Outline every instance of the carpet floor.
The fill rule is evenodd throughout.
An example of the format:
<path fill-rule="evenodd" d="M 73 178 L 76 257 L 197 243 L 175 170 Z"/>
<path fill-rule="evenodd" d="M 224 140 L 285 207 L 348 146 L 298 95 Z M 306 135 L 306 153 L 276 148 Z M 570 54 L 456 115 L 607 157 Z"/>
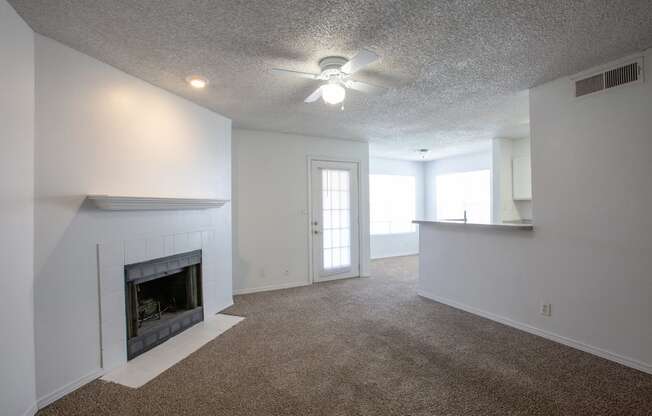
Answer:
<path fill-rule="evenodd" d="M 248 318 L 138 390 L 96 380 L 40 411 L 38 415 L 197 415 L 325 415 L 501 415 L 652 415 L 652 376 L 426 299 L 416 296 L 417 259 L 412 257 L 373 261 L 371 278 L 352 279 L 272 292 L 236 296 L 235 305 L 224 312 Z"/>

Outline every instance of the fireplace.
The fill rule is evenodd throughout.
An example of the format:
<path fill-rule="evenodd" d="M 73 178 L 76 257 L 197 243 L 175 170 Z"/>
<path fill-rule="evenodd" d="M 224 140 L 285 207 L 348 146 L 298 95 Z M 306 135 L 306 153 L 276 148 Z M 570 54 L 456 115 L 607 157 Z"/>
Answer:
<path fill-rule="evenodd" d="M 128 361 L 151 349 L 188 328 L 203 320 L 201 263 L 202 250 L 194 251 L 125 266 L 125 277 L 126 287 L 125 294 L 127 337 L 127 355 Z"/>

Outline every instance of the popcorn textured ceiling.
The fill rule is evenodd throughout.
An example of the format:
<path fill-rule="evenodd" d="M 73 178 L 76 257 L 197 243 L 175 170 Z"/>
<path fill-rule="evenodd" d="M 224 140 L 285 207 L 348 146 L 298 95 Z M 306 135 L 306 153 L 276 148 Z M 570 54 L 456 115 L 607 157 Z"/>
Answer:
<path fill-rule="evenodd" d="M 652 46 L 652 0 L 468 0 L 446 1 L 386 0 L 240 0 L 226 1 L 204 0 L 9 0 L 35 31 L 233 119 L 236 127 L 369 141 L 373 154 L 417 159 L 415 148 L 432 148 L 431 157 L 487 146 L 485 141 L 497 135 L 520 135 L 528 133 L 527 88 Z M 375 97 L 348 90 L 343 110 L 319 102 L 306 105 L 302 100 L 318 86 L 313 80 L 277 76 L 268 71 L 273 67 L 318 73 L 318 59 L 332 55 L 350 58 L 363 46 L 379 54 L 382 59 L 356 74 L 356 79 L 388 87 L 388 91 Z M 210 86 L 201 92 L 190 89 L 184 79 L 191 74 L 200 74 L 210 80 Z"/>

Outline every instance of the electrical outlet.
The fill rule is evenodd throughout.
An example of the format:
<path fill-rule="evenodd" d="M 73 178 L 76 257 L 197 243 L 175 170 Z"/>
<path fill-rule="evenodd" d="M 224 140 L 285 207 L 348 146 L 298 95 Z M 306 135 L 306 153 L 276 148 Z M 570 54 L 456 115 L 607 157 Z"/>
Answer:
<path fill-rule="evenodd" d="M 543 303 L 542 302 L 540 311 L 541 315 L 546 316 L 551 316 L 551 304 L 547 303 Z"/>

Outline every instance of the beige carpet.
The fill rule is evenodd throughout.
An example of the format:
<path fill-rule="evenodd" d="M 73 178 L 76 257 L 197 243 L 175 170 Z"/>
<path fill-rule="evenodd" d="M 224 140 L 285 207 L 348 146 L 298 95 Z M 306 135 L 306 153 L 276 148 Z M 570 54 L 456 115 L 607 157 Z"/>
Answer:
<path fill-rule="evenodd" d="M 41 411 L 39 415 L 329 415 L 572 415 L 652 415 L 652 376 L 619 365 L 555 343 L 419 297 L 415 293 L 417 259 L 412 257 L 373 262 L 373 277 L 326 283 L 307 287 L 236 297 L 236 305 L 225 312 L 248 318 L 138 390 L 96 380 Z"/>

